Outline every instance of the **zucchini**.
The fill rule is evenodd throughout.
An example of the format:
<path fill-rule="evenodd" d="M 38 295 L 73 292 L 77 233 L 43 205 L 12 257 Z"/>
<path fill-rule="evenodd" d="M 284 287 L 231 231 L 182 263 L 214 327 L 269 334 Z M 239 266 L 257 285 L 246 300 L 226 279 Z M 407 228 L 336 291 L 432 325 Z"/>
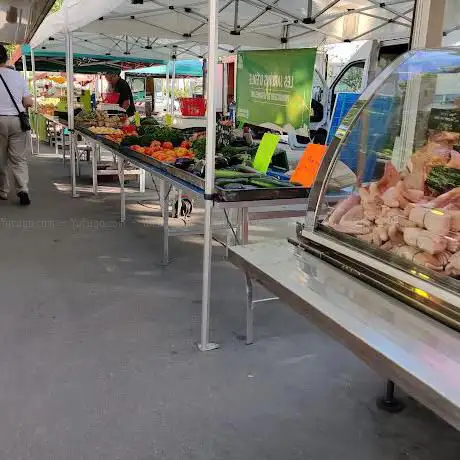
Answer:
<path fill-rule="evenodd" d="M 216 179 L 220 178 L 237 179 L 246 178 L 249 176 L 248 175 L 238 171 L 227 169 L 217 169 L 219 170 L 215 170 L 215 175 Z"/>

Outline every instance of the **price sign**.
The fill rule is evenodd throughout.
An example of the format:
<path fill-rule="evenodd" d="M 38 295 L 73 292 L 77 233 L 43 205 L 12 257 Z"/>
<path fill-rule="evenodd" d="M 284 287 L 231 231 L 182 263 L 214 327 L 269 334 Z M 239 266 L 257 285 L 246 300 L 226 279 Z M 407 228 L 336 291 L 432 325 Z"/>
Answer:
<path fill-rule="evenodd" d="M 321 164 L 321 162 L 326 152 L 327 146 L 318 144 L 309 144 L 305 149 L 303 154 L 290 180 L 291 183 L 296 183 L 308 188 L 312 186 L 313 184 Z"/>
<path fill-rule="evenodd" d="M 140 119 L 140 117 L 139 112 L 136 111 L 134 115 L 134 122 L 136 127 L 137 127 L 141 126 Z"/>
<path fill-rule="evenodd" d="M 265 133 L 260 143 L 255 157 L 253 163 L 253 168 L 260 172 L 264 174 L 267 172 L 268 168 L 279 141 L 279 135 L 269 133 Z"/>

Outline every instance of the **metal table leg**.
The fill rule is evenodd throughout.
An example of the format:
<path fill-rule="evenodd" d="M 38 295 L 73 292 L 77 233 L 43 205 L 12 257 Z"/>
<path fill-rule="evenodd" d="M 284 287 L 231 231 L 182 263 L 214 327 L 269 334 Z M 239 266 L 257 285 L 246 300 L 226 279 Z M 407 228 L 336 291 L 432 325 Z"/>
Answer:
<path fill-rule="evenodd" d="M 73 133 L 70 133 L 69 138 L 70 165 L 71 179 L 72 193 L 72 197 L 76 198 L 77 197 L 79 196 L 77 192 L 76 177 L 76 159 L 75 161 L 76 150 L 75 139 Z"/>
<path fill-rule="evenodd" d="M 59 154 L 58 141 L 58 137 L 57 124 L 55 123 L 53 123 L 54 129 L 54 134 L 55 150 L 55 154 L 57 155 Z"/>
<path fill-rule="evenodd" d="M 219 348 L 218 344 L 209 341 L 210 335 L 210 303 L 212 256 L 212 209 L 213 205 L 210 200 L 205 200 L 204 244 L 203 271 L 202 303 L 201 322 L 201 339 L 198 348 L 201 351 L 211 351 Z"/>
<path fill-rule="evenodd" d="M 126 202 L 124 174 L 124 162 L 122 158 L 117 157 L 118 171 L 120 186 L 120 195 L 121 211 L 120 220 L 123 224 L 124 223 L 126 219 Z"/>
<path fill-rule="evenodd" d="M 97 166 L 97 156 L 96 152 L 97 146 L 95 142 L 93 142 L 92 147 L 92 178 L 93 190 L 93 194 L 97 195 L 98 191 L 98 187 Z"/>
<path fill-rule="evenodd" d="M 246 297 L 247 295 L 246 304 L 246 345 L 251 345 L 254 341 L 254 312 L 253 289 L 253 285 L 250 277 L 246 272 L 245 276 L 246 288 Z"/>
<path fill-rule="evenodd" d="M 65 134 L 65 130 L 63 127 L 61 131 L 62 145 L 62 149 L 63 163 L 65 167 L 66 161 L 66 151 Z"/>
<path fill-rule="evenodd" d="M 162 179 L 160 182 L 160 201 L 162 213 L 163 221 L 163 264 L 166 265 L 169 263 L 169 199 L 167 191 L 167 185 L 166 181 Z"/>
<path fill-rule="evenodd" d="M 78 136 L 77 134 L 73 134 L 74 138 L 75 157 L 76 165 L 76 174 L 79 178 L 81 172 L 80 169 L 80 152 L 78 148 Z"/>
<path fill-rule="evenodd" d="M 404 404 L 399 399 L 395 398 L 394 394 L 395 390 L 395 383 L 391 380 L 387 380 L 385 386 L 385 391 L 383 397 L 378 398 L 376 402 L 378 408 L 384 411 L 391 413 L 396 413 L 400 412 L 405 408 Z"/>
<path fill-rule="evenodd" d="M 254 311 L 253 288 L 253 284 L 249 275 L 245 273 L 246 291 L 246 344 L 251 345 L 254 341 Z M 239 222 L 240 230 L 239 232 L 241 244 L 245 245 L 248 244 L 249 238 L 249 208 L 241 208 Z"/>
<path fill-rule="evenodd" d="M 140 193 L 145 193 L 145 184 L 146 174 L 145 170 L 141 168 L 139 171 L 140 172 L 139 179 L 139 188 Z"/>

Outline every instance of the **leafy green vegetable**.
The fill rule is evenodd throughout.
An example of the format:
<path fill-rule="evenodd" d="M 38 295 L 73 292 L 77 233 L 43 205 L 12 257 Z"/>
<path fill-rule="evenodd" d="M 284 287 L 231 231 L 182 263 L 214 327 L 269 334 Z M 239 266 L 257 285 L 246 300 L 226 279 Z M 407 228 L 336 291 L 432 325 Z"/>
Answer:
<path fill-rule="evenodd" d="M 125 138 L 124 136 L 122 143 L 126 145 L 139 145 L 140 137 L 138 136 L 126 136 Z"/>
<path fill-rule="evenodd" d="M 157 120 L 153 117 L 148 117 L 144 118 L 141 118 L 141 126 L 153 125 L 157 125 L 159 124 Z"/>
<path fill-rule="evenodd" d="M 192 150 L 195 154 L 195 158 L 199 160 L 205 158 L 206 154 L 206 139 L 207 138 L 203 137 L 193 141 L 192 144 L 191 148 Z"/>
<path fill-rule="evenodd" d="M 181 131 L 173 128 L 151 124 L 147 124 L 139 127 L 138 132 L 143 136 L 153 136 L 152 140 L 156 140 L 160 142 L 171 142 L 175 146 L 179 146 L 184 139 L 184 137 Z"/>
<path fill-rule="evenodd" d="M 452 189 L 460 186 L 460 170 L 455 168 L 449 168 L 442 166 L 437 166 L 432 168 L 426 180 L 426 184 L 433 192 L 441 194 L 446 192 Z"/>

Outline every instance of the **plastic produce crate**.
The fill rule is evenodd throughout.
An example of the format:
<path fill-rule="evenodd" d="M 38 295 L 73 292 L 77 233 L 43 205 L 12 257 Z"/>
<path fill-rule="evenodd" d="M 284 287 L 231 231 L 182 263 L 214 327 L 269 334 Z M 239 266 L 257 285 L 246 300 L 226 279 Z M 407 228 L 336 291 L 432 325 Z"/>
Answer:
<path fill-rule="evenodd" d="M 195 98 L 179 98 L 180 109 L 183 116 L 194 116 L 192 117 L 204 116 L 206 111 L 206 106 L 204 98 L 200 97 Z"/>
<path fill-rule="evenodd" d="M 104 103 L 111 104 L 117 104 L 119 99 L 120 94 L 115 92 L 109 92 L 107 93 L 103 93 L 102 95 L 102 99 Z"/>

